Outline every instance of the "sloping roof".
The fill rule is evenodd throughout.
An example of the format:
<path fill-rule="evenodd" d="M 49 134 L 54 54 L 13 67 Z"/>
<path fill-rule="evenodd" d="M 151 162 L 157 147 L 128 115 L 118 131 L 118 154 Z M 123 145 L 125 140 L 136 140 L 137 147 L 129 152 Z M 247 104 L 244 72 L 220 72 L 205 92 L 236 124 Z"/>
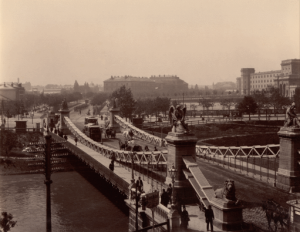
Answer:
<path fill-rule="evenodd" d="M 149 82 L 153 82 L 155 81 L 148 79 L 150 78 L 144 77 L 140 77 L 126 76 L 122 76 L 120 77 L 112 77 L 104 81 L 105 82 L 112 82 L 127 81 L 134 81 Z"/>

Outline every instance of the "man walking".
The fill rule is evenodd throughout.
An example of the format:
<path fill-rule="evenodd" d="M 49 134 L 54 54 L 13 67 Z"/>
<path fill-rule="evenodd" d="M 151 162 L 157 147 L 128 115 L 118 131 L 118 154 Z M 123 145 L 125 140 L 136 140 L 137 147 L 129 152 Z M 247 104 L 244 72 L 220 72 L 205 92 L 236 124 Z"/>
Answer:
<path fill-rule="evenodd" d="M 74 141 L 75 139 L 75 144 L 77 147 L 77 142 L 78 140 L 76 136 L 75 137 Z"/>
<path fill-rule="evenodd" d="M 138 190 L 138 191 L 142 192 L 143 190 L 143 180 L 142 182 L 141 178 L 140 176 L 136 182 L 136 186 Z"/>
<path fill-rule="evenodd" d="M 211 231 L 213 231 L 213 226 L 214 214 L 212 209 L 211 208 L 211 204 L 210 206 L 209 204 L 208 209 L 205 210 L 205 215 L 207 226 L 207 231 L 209 231 L 209 223 L 211 226 Z"/>
<path fill-rule="evenodd" d="M 169 198 L 170 203 L 172 204 L 171 200 L 172 198 L 172 186 L 170 183 L 167 189 L 167 193 Z"/>

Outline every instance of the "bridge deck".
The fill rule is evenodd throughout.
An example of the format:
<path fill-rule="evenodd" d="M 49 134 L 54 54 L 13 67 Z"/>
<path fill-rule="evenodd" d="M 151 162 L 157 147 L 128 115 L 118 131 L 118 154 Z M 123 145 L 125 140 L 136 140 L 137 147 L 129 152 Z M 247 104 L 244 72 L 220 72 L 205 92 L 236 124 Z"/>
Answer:
<path fill-rule="evenodd" d="M 204 231 L 206 230 L 206 226 L 204 213 L 200 211 L 197 205 L 187 205 L 186 207 L 190 217 L 188 231 Z M 77 148 L 78 148 L 86 153 L 106 167 L 109 171 L 108 167 L 111 161 L 110 159 L 103 156 L 97 152 L 84 145 L 80 143 L 77 143 Z M 131 169 L 126 168 L 123 166 L 115 162 L 115 166 L 114 173 L 127 182 L 128 184 L 131 183 Z M 144 176 L 138 172 L 134 171 L 135 175 L 135 180 L 137 179 L 139 175 L 140 175 L 143 181 L 144 187 L 145 192 L 150 192 L 151 190 L 151 179 L 149 182 L 145 179 L 143 180 Z M 154 183 L 154 189 L 159 189 L 161 193 L 161 186 L 159 186 L 158 182 Z M 74 145 L 75 145 L 75 140 L 71 137 L 69 137 L 68 142 Z M 215 226 L 214 231 L 222 231 L 217 228 Z"/>

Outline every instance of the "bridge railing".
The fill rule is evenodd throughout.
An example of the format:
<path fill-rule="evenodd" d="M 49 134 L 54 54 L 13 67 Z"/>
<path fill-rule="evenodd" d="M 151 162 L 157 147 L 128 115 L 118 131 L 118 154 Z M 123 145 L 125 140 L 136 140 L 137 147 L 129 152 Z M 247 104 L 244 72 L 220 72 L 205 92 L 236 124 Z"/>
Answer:
<path fill-rule="evenodd" d="M 81 130 L 76 127 L 68 117 L 64 117 L 65 124 L 73 135 L 76 136 L 79 142 L 96 151 L 101 154 L 110 159 L 114 157 L 116 161 L 127 162 L 131 162 L 132 160 L 132 155 L 134 163 L 141 164 L 166 164 L 167 160 L 165 156 L 167 153 L 167 151 L 161 151 L 141 152 L 137 152 L 125 151 L 112 148 L 99 143 L 91 139 L 84 134 Z"/>
<path fill-rule="evenodd" d="M 117 115 L 115 115 L 115 120 L 120 126 L 121 127 L 126 130 L 127 129 L 131 129 L 135 137 L 148 142 L 152 144 L 157 146 L 166 147 L 167 145 L 167 144 L 166 140 L 150 134 L 138 128 L 137 128 L 128 122 L 127 123 L 124 119 Z"/>
<path fill-rule="evenodd" d="M 196 153 L 197 157 L 231 170 L 242 174 L 271 184 L 276 185 L 276 173 L 277 173 L 279 164 L 280 146 L 279 144 L 271 144 L 263 146 L 243 146 L 239 147 L 203 146 L 196 146 Z"/>

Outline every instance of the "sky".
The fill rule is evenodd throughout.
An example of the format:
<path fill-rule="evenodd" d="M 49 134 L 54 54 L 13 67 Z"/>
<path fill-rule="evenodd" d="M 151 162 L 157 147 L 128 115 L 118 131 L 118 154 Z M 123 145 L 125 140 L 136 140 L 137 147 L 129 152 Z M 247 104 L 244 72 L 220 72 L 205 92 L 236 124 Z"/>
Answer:
<path fill-rule="evenodd" d="M 241 68 L 255 68 L 256 72 L 262 71 L 279 70 L 282 60 L 299 58 L 300 0 L 187 0 L 84 0 L 0 0 L 0 81 L 12 81 L 29 82 L 33 85 L 60 84 L 74 84 L 76 79 L 81 86 L 84 82 L 100 84 L 111 76 L 128 75 L 146 77 L 153 75 L 176 75 L 190 84 L 207 85 L 222 81 L 235 81 L 240 75 Z"/>

